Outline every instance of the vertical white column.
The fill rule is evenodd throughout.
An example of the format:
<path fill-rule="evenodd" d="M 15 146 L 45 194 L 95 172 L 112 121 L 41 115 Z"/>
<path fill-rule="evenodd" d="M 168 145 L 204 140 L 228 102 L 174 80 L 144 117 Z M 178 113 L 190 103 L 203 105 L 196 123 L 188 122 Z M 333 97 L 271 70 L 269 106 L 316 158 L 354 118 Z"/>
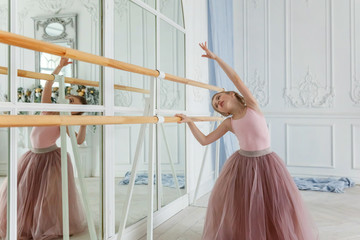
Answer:
<path fill-rule="evenodd" d="M 62 192 L 62 204 L 63 232 L 63 239 L 68 240 L 69 240 L 69 212 L 68 191 L 68 176 L 67 153 L 66 126 L 62 126 L 60 127 L 61 139 L 61 170 Z"/>
<path fill-rule="evenodd" d="M 69 240 L 69 209 L 68 186 L 68 169 L 67 146 L 67 141 L 66 126 L 60 126 L 61 146 L 61 171 L 62 193 L 62 209 L 63 231 L 63 239 Z M 64 76 L 54 75 L 55 81 L 59 81 L 59 97 L 58 102 L 61 104 L 65 104 L 68 102 L 65 98 L 65 91 Z M 59 113 L 63 116 L 66 115 L 63 111 Z"/>
<path fill-rule="evenodd" d="M 17 239 L 17 156 L 17 139 L 16 128 L 10 128 L 10 154 L 9 152 L 10 157 L 8 167 L 8 183 L 7 192 L 8 196 L 7 201 L 7 216 L 8 220 L 7 229 L 7 239 Z M 17 104 L 17 81 L 16 77 L 17 75 L 16 70 L 17 66 L 16 57 L 16 47 L 9 47 L 9 72 L 10 100 L 13 104 Z M 15 33 L 16 33 L 17 21 L 17 1 L 11 0 L 8 1 L 9 11 L 9 16 L 8 20 L 9 24 L 9 31 Z M 17 114 L 16 108 L 12 110 L 11 114 Z"/>
<path fill-rule="evenodd" d="M 156 15 L 156 69 L 161 70 L 161 58 L 160 54 L 161 44 L 160 29 L 161 31 L 160 17 L 157 13 Z M 163 201 L 163 197 L 161 173 L 161 162 L 159 161 L 157 165 L 157 170 L 156 168 L 158 180 L 156 197 L 157 201 L 157 207 L 159 211 L 160 209 Z M 160 83 L 161 79 L 159 78 L 154 78 L 155 84 L 156 93 L 160 93 Z M 156 110 L 160 108 L 160 94 L 155 94 L 156 106 Z M 156 0 L 156 9 L 159 13 L 161 4 L 160 0 Z M 156 149 L 158 148 L 156 145 Z M 156 111 L 155 114 L 157 113 Z"/>
<path fill-rule="evenodd" d="M 154 201 L 154 167 L 156 160 L 156 124 L 149 124 L 149 145 L 148 180 L 148 203 L 147 226 L 147 240 L 153 240 L 153 223 Z M 156 86 L 155 82 L 156 78 L 152 78 L 150 85 L 150 108 L 149 115 L 155 116 L 156 100 Z"/>
<path fill-rule="evenodd" d="M 108 239 L 115 235 L 115 183 L 114 166 L 115 152 L 114 131 L 114 125 L 104 125 L 103 129 L 103 199 L 104 239 Z M 114 59 L 114 13 L 115 5 L 114 0 L 103 0 L 103 52 L 105 57 Z M 102 94 L 104 102 L 103 102 L 105 109 L 104 116 L 114 116 L 114 69 L 110 68 L 103 68 L 103 84 L 99 83 L 102 87 Z"/>

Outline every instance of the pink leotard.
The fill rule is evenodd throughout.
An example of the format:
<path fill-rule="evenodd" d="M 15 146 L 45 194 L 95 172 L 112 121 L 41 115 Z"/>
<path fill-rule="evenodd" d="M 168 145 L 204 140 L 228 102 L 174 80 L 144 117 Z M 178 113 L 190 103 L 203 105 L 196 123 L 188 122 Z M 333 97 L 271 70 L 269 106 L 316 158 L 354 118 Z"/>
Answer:
<path fill-rule="evenodd" d="M 235 119 L 231 118 L 231 125 L 235 135 L 238 139 L 240 147 L 243 150 L 250 151 L 254 151 L 263 150 L 270 147 L 270 138 L 267 125 L 265 119 L 263 115 L 248 107 L 247 108 L 246 112 L 243 117 L 239 119 Z"/>
<path fill-rule="evenodd" d="M 30 138 L 32 145 L 33 148 L 47 148 L 53 145 L 55 145 L 56 141 L 60 136 L 60 127 L 58 126 L 48 126 L 44 127 L 33 127 L 32 132 L 31 130 Z M 46 113 L 42 113 L 42 115 L 46 115 Z"/>

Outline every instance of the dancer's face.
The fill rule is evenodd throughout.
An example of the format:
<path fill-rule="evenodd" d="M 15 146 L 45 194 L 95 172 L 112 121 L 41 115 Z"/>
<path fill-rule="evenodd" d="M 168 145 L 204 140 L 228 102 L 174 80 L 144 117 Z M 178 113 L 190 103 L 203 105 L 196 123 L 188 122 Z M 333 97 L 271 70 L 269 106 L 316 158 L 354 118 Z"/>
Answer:
<path fill-rule="evenodd" d="M 226 115 L 229 115 L 230 113 L 231 107 L 233 103 L 234 99 L 234 94 L 220 93 L 219 93 L 215 95 L 212 102 L 212 105 L 216 111 L 223 113 Z"/>
<path fill-rule="evenodd" d="M 71 96 L 67 96 L 64 98 L 68 99 L 70 104 L 82 104 L 79 98 Z"/>
<path fill-rule="evenodd" d="M 64 98 L 68 99 L 70 104 L 82 104 L 82 103 L 79 98 L 72 96 L 67 96 Z M 71 112 L 72 115 L 80 115 L 83 113 L 81 112 Z"/>

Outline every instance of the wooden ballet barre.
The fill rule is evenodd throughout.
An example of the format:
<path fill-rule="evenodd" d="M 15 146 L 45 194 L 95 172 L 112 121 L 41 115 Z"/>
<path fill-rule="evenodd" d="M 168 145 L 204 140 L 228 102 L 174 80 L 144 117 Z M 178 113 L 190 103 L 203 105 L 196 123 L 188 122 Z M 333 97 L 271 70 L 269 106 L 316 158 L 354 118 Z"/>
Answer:
<path fill-rule="evenodd" d="M 16 74 L 20 77 L 22 77 L 34 79 L 40 79 L 49 81 L 53 81 L 54 80 L 54 76 L 50 74 L 47 74 L 29 71 L 19 69 Z M 65 83 L 83 85 L 97 87 L 99 87 L 99 82 L 86 80 L 79 79 L 77 78 L 65 77 Z M 150 91 L 145 89 L 138 88 L 121 85 L 114 84 L 114 88 L 118 90 L 121 90 L 135 92 L 139 93 L 150 94 Z M 1 67 L 0 65 L 0 74 L 8 74 L 7 69 L 6 67 Z"/>
<path fill-rule="evenodd" d="M 135 65 L 104 57 L 61 46 L 46 42 L 30 38 L 16 34 L 4 31 L 0 31 L 0 42 L 7 44 L 40 52 L 44 52 L 55 55 L 69 58 L 81 61 L 99 65 L 118 69 L 126 71 L 155 77 L 159 77 L 160 73 L 158 71 Z M 190 85 L 198 87 L 212 90 L 220 92 L 225 90 L 219 87 L 208 84 L 195 81 L 168 74 L 165 74 L 165 79 L 171 81 Z"/>
<path fill-rule="evenodd" d="M 20 127 L 43 126 L 57 126 L 80 125 L 106 125 L 129 124 L 139 124 L 154 123 L 158 123 L 159 118 L 155 116 L 148 116 L 150 117 L 142 116 L 71 116 L 49 115 L 0 115 L 0 127 Z M 221 121 L 224 119 L 220 117 L 208 117 L 190 117 L 193 121 L 197 122 L 204 121 Z M 164 123 L 176 123 L 182 119 L 179 117 L 164 117 Z"/>
<path fill-rule="evenodd" d="M 4 67 L 0 66 L 0 74 L 7 75 L 8 73 L 8 71 L 6 67 Z"/>

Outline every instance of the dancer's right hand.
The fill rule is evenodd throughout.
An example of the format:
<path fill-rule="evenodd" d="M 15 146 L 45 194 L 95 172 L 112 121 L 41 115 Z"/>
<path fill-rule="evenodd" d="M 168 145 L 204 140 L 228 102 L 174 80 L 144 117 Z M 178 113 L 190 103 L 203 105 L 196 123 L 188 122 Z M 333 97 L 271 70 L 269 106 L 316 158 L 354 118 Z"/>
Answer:
<path fill-rule="evenodd" d="M 63 67 L 68 65 L 69 64 L 73 63 L 71 62 L 70 62 L 68 58 L 64 57 L 61 57 L 61 59 L 59 63 L 59 66 Z"/>
<path fill-rule="evenodd" d="M 183 114 L 175 114 L 175 117 L 180 117 L 181 119 L 181 120 L 177 122 L 179 123 L 183 123 L 192 122 L 191 118 L 190 118 Z"/>

